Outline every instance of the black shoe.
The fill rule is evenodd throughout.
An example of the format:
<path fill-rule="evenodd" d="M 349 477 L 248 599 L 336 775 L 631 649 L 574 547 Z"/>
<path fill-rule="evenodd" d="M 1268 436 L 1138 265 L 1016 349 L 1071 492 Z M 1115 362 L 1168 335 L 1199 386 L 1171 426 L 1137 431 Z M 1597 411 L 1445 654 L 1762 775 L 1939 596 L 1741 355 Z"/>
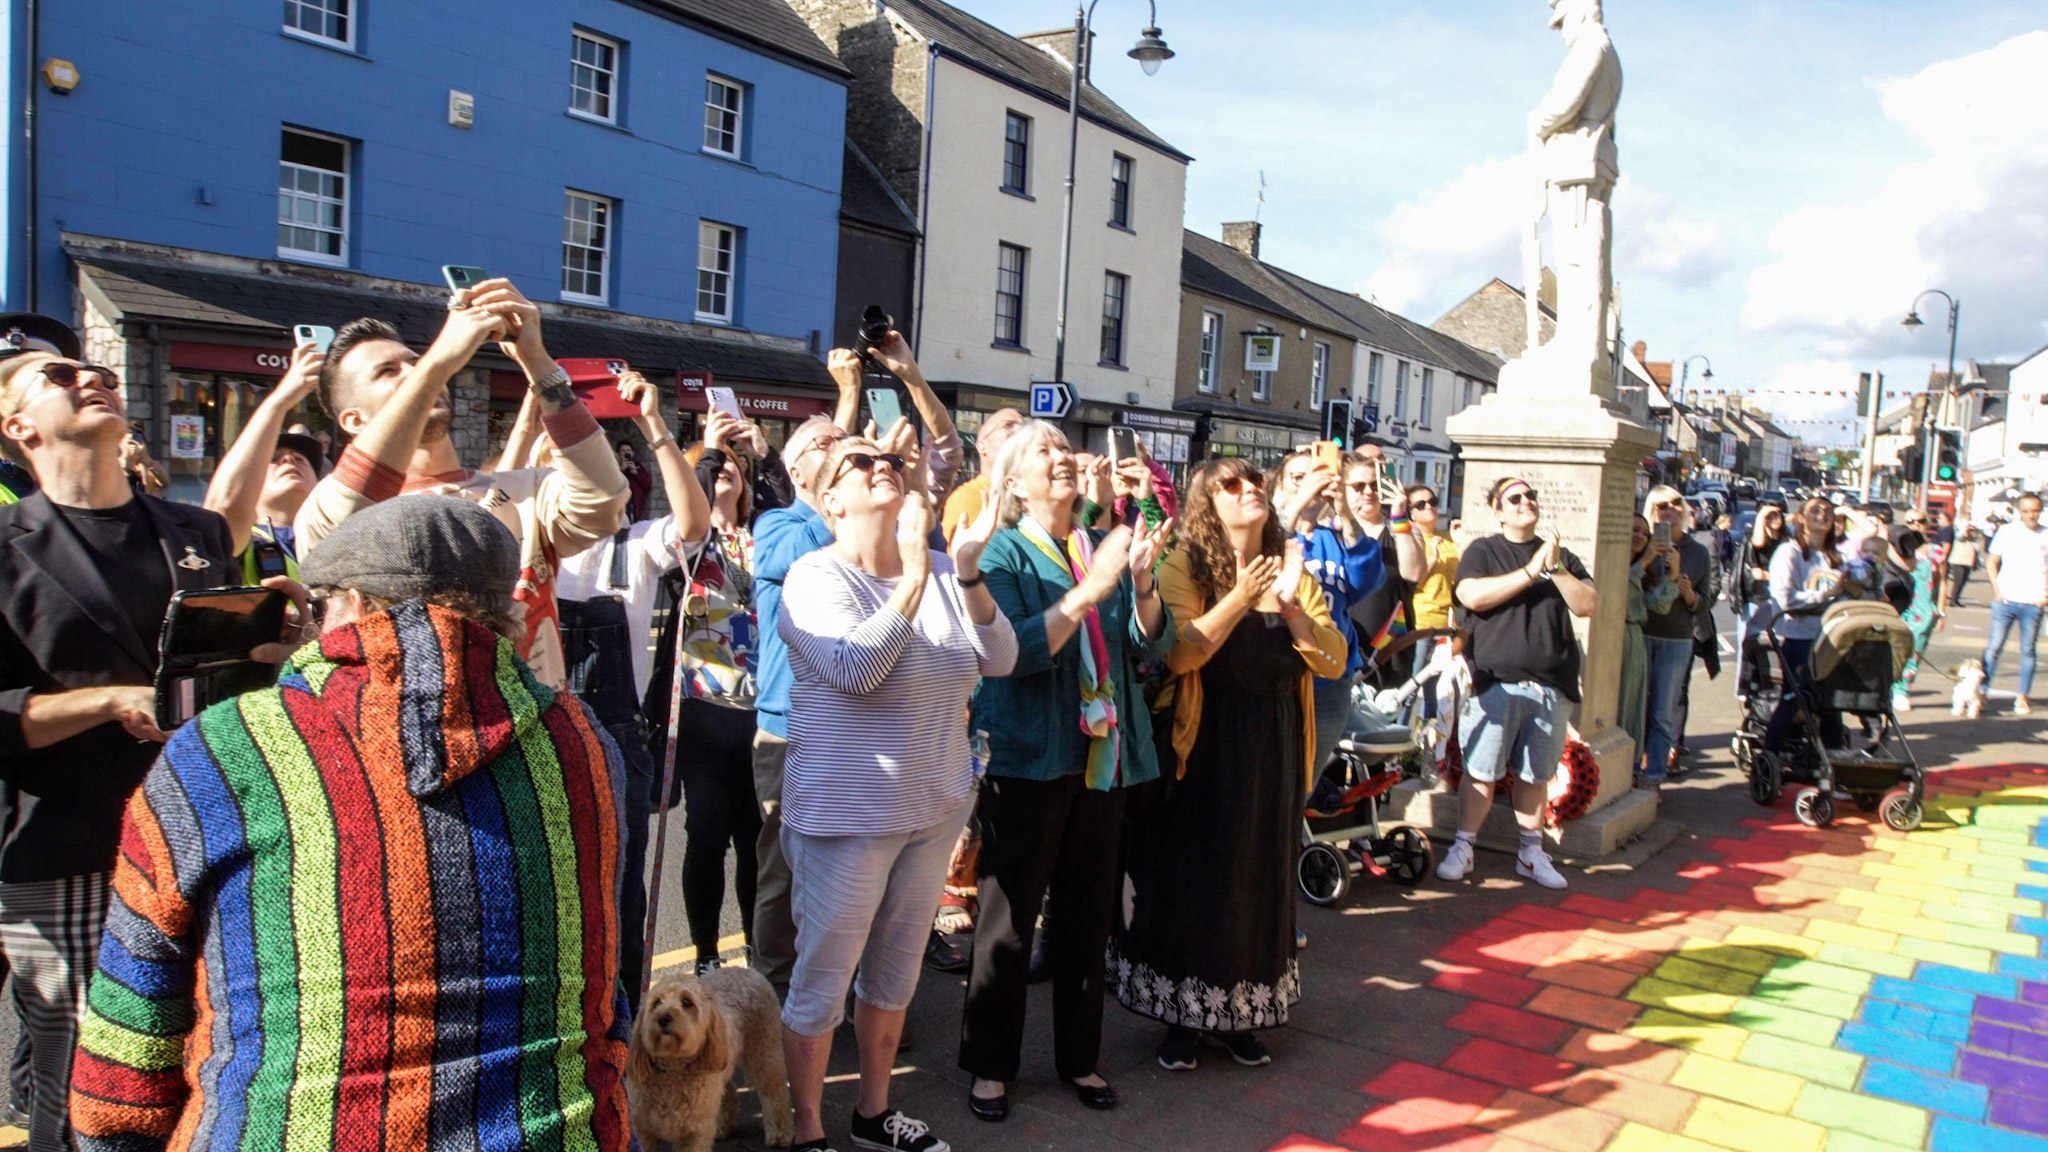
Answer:
<path fill-rule="evenodd" d="M 862 1117 L 856 1107 L 849 1124 L 851 1141 L 855 1146 L 885 1152 L 951 1152 L 950 1145 L 930 1134 L 929 1126 L 894 1109 L 872 1118 Z"/>
<path fill-rule="evenodd" d="M 948 943 L 942 935 L 933 930 L 925 952 L 924 962 L 926 966 L 943 973 L 958 973 L 967 971 L 971 966 L 971 958 L 968 953 Z"/>
<path fill-rule="evenodd" d="M 992 1097 L 985 1097 L 974 1094 L 971 1084 L 968 1099 L 970 1110 L 978 1119 L 990 1122 L 1000 1122 L 1007 1118 L 1009 1108 L 1007 1091 Z"/>
<path fill-rule="evenodd" d="M 829 1139 L 825 1138 L 795 1144 L 791 1147 L 790 1152 L 834 1152 L 830 1147 Z"/>
<path fill-rule="evenodd" d="M 1197 1066 L 1197 1050 L 1200 1034 L 1188 1029 L 1172 1025 L 1156 1051 L 1158 1063 L 1165 1069 L 1173 1071 L 1191 1070 Z"/>
<path fill-rule="evenodd" d="M 1248 1067 L 1268 1066 L 1272 1061 L 1271 1053 L 1253 1032 L 1214 1032 L 1208 1034 L 1208 1038 L 1227 1051 L 1238 1064 Z"/>
<path fill-rule="evenodd" d="M 1111 1110 L 1117 1107 L 1120 1101 L 1116 1090 L 1108 1084 L 1090 1086 L 1073 1083 L 1079 1102 L 1092 1110 Z"/>

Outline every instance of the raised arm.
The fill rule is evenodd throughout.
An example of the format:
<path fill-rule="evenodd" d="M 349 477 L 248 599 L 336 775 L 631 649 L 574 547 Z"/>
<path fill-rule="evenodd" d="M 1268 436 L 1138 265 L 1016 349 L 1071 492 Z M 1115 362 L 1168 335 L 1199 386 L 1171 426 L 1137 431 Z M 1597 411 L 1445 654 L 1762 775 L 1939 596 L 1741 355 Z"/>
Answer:
<path fill-rule="evenodd" d="M 649 445 L 660 473 L 666 500 L 675 520 L 674 542 L 701 540 L 708 532 L 710 516 L 707 492 L 694 475 L 660 411 L 658 390 L 639 373 L 630 371 L 620 377 L 618 387 L 621 397 L 639 409 L 634 421 Z"/>
<path fill-rule="evenodd" d="M 499 472 L 520 470 L 528 467 L 534 447 L 541 433 L 538 396 L 530 390 L 523 397 L 505 446 L 492 469 Z"/>
<path fill-rule="evenodd" d="M 295 348 L 285 375 L 251 415 L 234 442 L 222 456 L 201 505 L 220 514 L 227 523 L 234 552 L 238 555 L 248 546 L 269 467 L 276 450 L 277 439 L 291 413 L 317 386 L 318 375 L 326 356 L 310 344 Z"/>
<path fill-rule="evenodd" d="M 930 386 L 900 333 L 892 329 L 887 338 L 871 350 L 878 359 L 903 382 L 926 431 L 925 452 L 929 486 L 933 496 L 942 500 L 951 489 L 965 459 L 961 439 L 946 407 Z"/>
<path fill-rule="evenodd" d="M 855 432 L 861 404 L 861 390 L 862 374 L 860 356 L 848 349 L 832 349 L 828 355 L 827 369 L 835 384 L 838 394 L 832 421 L 844 432 L 851 434 Z"/>

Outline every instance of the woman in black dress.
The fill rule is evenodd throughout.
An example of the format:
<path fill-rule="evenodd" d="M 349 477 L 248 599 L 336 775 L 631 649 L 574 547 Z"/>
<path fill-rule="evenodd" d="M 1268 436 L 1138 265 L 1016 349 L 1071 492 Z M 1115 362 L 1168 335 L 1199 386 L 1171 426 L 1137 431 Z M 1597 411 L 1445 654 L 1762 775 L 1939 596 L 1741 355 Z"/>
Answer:
<path fill-rule="evenodd" d="M 1247 1067 L 1271 1062 L 1255 1030 L 1283 1025 L 1299 993 L 1295 946 L 1294 863 L 1305 787 L 1311 772 L 1312 675 L 1340 676 L 1347 651 L 1317 580 L 1303 569 L 1300 544 L 1287 538 L 1271 515 L 1258 472 L 1242 459 L 1224 458 L 1206 463 L 1191 480 L 1180 547 L 1166 560 L 1157 579 L 1179 632 L 1168 656 L 1171 765 L 1143 813 L 1134 817 L 1129 862 L 1137 898 L 1130 924 L 1111 946 L 1111 977 L 1122 1005 L 1170 1026 L 1158 1054 L 1161 1065 L 1175 1071 L 1195 1067 L 1197 1042 L 1206 1034 Z"/>

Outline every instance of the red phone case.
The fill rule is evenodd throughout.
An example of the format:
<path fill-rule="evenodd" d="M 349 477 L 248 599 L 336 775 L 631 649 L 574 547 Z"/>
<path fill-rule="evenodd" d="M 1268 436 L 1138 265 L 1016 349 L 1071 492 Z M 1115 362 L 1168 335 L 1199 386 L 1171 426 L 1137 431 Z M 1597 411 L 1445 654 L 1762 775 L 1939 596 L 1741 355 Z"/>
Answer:
<path fill-rule="evenodd" d="M 629 370 L 630 366 L 623 358 L 610 357 L 563 358 L 557 362 L 569 376 L 572 388 L 583 401 L 593 416 L 600 419 L 633 418 L 639 415 L 638 407 L 623 400 L 616 387 L 617 375 L 610 366 L 617 365 Z"/>

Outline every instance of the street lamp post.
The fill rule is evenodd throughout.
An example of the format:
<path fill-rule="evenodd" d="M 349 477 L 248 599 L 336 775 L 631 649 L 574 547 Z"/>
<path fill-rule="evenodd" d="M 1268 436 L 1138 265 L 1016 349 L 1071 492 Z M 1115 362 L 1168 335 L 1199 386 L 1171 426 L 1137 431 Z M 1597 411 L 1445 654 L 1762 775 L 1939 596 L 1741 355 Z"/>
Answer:
<path fill-rule="evenodd" d="M 1947 371 L 1944 382 L 1942 411 L 1953 410 L 1955 394 L 1955 363 L 1960 305 L 1955 297 L 1942 289 L 1929 289 L 1916 296 L 1902 325 L 1909 328 L 1918 328 L 1923 322 L 1917 312 L 1917 304 L 1930 295 L 1938 295 L 1947 302 L 1949 343 Z M 1929 492 L 1934 478 L 1939 457 L 1938 414 L 1930 404 L 1925 424 L 1927 432 L 1920 490 L 1917 506 L 1923 513 L 1927 509 Z"/>
<path fill-rule="evenodd" d="M 1710 380 L 1714 377 L 1710 359 L 1703 354 L 1695 354 L 1684 361 L 1681 367 L 1681 380 L 1680 384 L 1681 402 L 1686 391 L 1686 385 L 1689 380 L 1690 363 L 1694 360 L 1704 361 L 1705 365 L 1703 372 L 1703 381 Z"/>
<path fill-rule="evenodd" d="M 1069 106 L 1069 154 L 1064 190 L 1064 216 L 1060 260 L 1060 280 L 1056 335 L 1054 379 L 1063 383 L 1070 284 L 1080 99 L 1092 52 L 1089 41 L 1093 10 L 1100 0 L 1091 0 L 1085 9 L 1077 8 Z M 1156 18 L 1156 0 L 1151 0 L 1151 19 L 1135 45 L 1126 55 L 1139 61 L 1146 75 L 1155 75 L 1160 65 L 1175 55 L 1161 37 Z"/>

